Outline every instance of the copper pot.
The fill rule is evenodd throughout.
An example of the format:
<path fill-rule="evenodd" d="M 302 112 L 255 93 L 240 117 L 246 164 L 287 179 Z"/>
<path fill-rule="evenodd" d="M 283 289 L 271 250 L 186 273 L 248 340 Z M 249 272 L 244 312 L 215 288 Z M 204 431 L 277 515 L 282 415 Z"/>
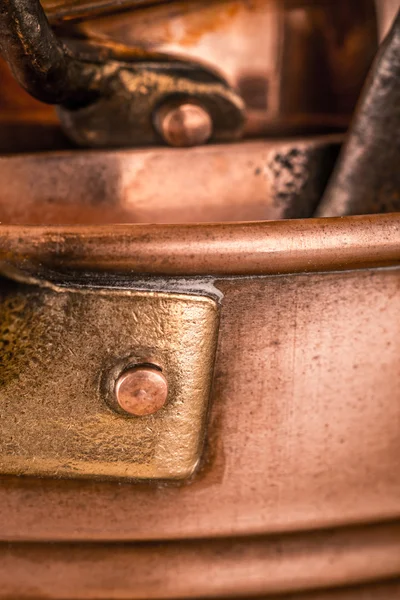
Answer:
<path fill-rule="evenodd" d="M 72 48 L 83 35 L 86 51 L 115 57 L 185 52 L 185 60 L 207 61 L 201 39 L 210 41 L 209 67 L 218 68 L 246 100 L 247 133 L 324 130 L 325 134 L 284 139 L 266 138 L 186 149 L 158 148 L 83 150 L 12 155 L 0 157 L 0 274 L 0 469 L 3 474 L 0 489 L 0 598 L 116 599 L 131 598 L 258 598 L 305 600 L 395 600 L 400 592 L 399 370 L 400 214 L 384 214 L 307 219 L 315 211 L 342 137 L 325 131 L 345 127 L 373 47 L 371 4 L 327 3 L 289 3 L 220 2 L 221 20 L 212 19 L 218 3 L 160 3 L 123 12 L 88 18 L 87 3 L 47 2 L 48 16 Z M 114 391 L 140 368 L 169 387 L 159 412 L 136 417 L 115 409 Z M 228 48 L 243 27 L 254 27 L 254 66 L 229 68 L 228 54 L 217 60 L 218 38 Z M 364 180 L 394 185 L 398 176 L 380 178 L 372 160 Z M 316 43 L 321 52 L 316 60 L 306 61 Z M 149 15 L 155 16 L 146 39 L 143 33 Z M 271 24 L 271 38 L 263 39 L 265 23 Z M 373 143 L 366 156 L 378 155 Z M 356 120 L 365 118 L 362 104 Z M 366 189 L 354 178 L 353 188 Z"/>

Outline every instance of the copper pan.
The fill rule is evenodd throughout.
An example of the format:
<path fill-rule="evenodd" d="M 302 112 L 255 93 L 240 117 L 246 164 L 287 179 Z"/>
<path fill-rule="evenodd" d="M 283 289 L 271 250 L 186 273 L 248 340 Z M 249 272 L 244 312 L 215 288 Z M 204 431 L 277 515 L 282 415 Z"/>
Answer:
<path fill-rule="evenodd" d="M 239 145 L 206 147 L 183 153 L 166 149 L 10 155 L 0 158 L 0 179 L 9 183 L 0 192 L 0 304 L 11 320 L 1 351 L 10 361 L 16 353 L 26 369 L 16 375 L 27 380 L 37 365 L 33 332 L 45 309 L 61 341 L 74 304 L 63 306 L 63 294 L 87 288 L 127 288 L 202 294 L 218 299 L 221 319 L 204 450 L 196 474 L 181 484 L 65 480 L 2 476 L 0 490 L 0 598 L 106 599 L 149 598 L 257 598 L 301 600 L 396 600 L 400 593 L 400 482 L 398 466 L 400 451 L 399 358 L 400 214 L 387 214 L 292 220 L 295 210 L 310 209 L 320 192 L 310 166 L 337 148 L 340 138 L 318 138 L 250 141 Z M 289 161 L 291 178 L 274 168 L 290 155 L 302 162 Z M 69 346 L 65 348 L 82 374 L 88 368 Z M 162 188 L 175 161 L 176 185 Z M 51 380 L 55 363 L 43 361 Z M 45 351 L 60 351 L 52 339 Z M 206 177 L 212 161 L 213 179 Z"/>

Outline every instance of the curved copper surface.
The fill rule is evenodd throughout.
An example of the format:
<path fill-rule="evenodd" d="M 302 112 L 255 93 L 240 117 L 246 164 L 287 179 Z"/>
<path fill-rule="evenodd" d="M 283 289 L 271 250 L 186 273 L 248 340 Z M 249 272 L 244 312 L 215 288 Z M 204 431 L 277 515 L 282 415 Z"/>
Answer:
<path fill-rule="evenodd" d="M 400 213 L 383 215 L 244 223 L 163 226 L 159 225 L 66 226 L 54 227 L 0 225 L 0 269 L 7 270 L 13 268 L 32 273 L 70 269 L 112 273 L 129 273 L 168 275 L 255 275 L 333 270 L 389 265 L 398 262 L 400 257 Z"/>
<path fill-rule="evenodd" d="M 99 600 L 119 600 L 217 598 L 263 598 L 287 600 L 296 600 L 297 595 L 288 597 L 286 593 L 309 592 L 297 600 L 396 600 L 400 587 L 398 583 L 387 581 L 398 576 L 400 569 L 400 524 L 377 527 L 330 531 L 303 535 L 186 541 L 129 545 L 59 544 L 49 546 L 34 544 L 0 544 L 0 598 L 44 598 L 78 600 L 86 599 Z M 353 592 L 337 589 L 329 594 L 320 590 L 351 584 L 355 586 Z M 358 588 L 360 584 L 380 582 L 382 586 Z M 36 596 L 31 595 L 27 590 L 35 590 Z"/>
<path fill-rule="evenodd" d="M 320 199 L 335 162 L 342 137 L 337 135 L 300 139 L 247 141 L 239 144 L 222 144 L 186 149 L 159 148 L 117 151 L 35 153 L 21 156 L 0 156 L 0 220 L 2 224 L 35 225 L 110 225 L 116 223 L 176 223 L 243 221 L 289 218 L 311 217 Z"/>
<path fill-rule="evenodd" d="M 381 42 L 386 34 L 387 34 L 400 7 L 400 0 L 377 0 L 376 4 L 377 4 L 378 21 L 379 29 L 379 38 Z"/>

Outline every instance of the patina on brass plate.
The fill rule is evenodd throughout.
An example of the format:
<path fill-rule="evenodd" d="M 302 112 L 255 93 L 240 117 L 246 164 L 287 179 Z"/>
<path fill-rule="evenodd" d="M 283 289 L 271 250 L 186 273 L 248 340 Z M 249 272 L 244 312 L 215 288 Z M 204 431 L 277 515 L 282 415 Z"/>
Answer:
<path fill-rule="evenodd" d="M 185 294 L 122 290 L 78 290 L 17 284 L 3 279 L 0 290 L 0 473 L 5 474 L 62 477 L 153 479 L 184 479 L 192 474 L 200 459 L 215 351 L 218 325 L 218 305 L 212 298 Z M 149 363 L 158 364 L 168 381 L 169 389 L 165 406 L 156 414 L 138 418 L 119 414 L 111 408 L 115 382 L 121 372 L 132 364 Z"/>

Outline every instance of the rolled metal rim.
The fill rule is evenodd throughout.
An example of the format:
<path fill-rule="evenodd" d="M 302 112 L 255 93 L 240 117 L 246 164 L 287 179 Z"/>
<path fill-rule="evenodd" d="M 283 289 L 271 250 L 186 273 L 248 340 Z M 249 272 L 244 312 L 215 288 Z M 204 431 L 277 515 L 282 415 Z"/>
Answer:
<path fill-rule="evenodd" d="M 237 276 L 341 270 L 396 265 L 400 260 L 400 212 L 395 214 L 245 223 L 170 225 L 50 226 L 45 227 L 35 226 L 0 225 L 0 273 L 18 278 L 34 277 L 52 280 L 58 273 L 87 272 L 161 276 L 211 276 L 218 275 Z"/>

